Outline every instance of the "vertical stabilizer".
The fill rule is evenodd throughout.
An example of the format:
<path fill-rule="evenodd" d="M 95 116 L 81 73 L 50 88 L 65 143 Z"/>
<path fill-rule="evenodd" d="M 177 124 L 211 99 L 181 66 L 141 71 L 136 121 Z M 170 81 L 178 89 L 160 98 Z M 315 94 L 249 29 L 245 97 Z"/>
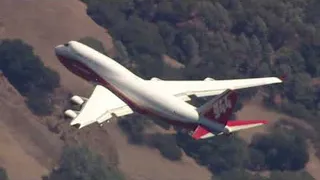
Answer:
<path fill-rule="evenodd" d="M 228 134 L 237 131 L 251 128 L 263 125 L 268 122 L 264 120 L 237 120 L 229 121 L 229 117 L 232 113 L 232 112 L 237 100 L 237 96 L 235 92 L 231 90 L 226 90 L 221 94 L 206 103 L 197 109 L 199 115 L 203 117 L 200 124 L 195 130 L 191 136 L 195 139 L 204 139 L 223 134 Z"/>
<path fill-rule="evenodd" d="M 200 115 L 212 121 L 214 121 L 224 125 L 226 125 L 228 121 L 229 116 L 233 113 L 232 112 L 237 100 L 237 94 L 233 91 L 228 89 L 221 94 L 206 103 L 197 109 Z"/>

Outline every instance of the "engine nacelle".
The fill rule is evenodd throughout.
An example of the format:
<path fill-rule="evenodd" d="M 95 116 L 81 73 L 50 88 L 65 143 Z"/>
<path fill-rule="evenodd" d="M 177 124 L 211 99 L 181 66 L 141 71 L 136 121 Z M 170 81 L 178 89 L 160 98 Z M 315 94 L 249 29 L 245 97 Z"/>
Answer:
<path fill-rule="evenodd" d="M 79 105 L 81 105 L 86 101 L 84 99 L 80 97 L 75 95 L 76 96 L 74 96 L 70 99 L 72 103 Z"/>
<path fill-rule="evenodd" d="M 208 77 L 203 80 L 205 81 L 214 81 L 215 79 Z"/>
<path fill-rule="evenodd" d="M 152 80 L 150 81 L 160 81 L 162 80 L 156 77 L 154 77 L 150 79 Z"/>
<path fill-rule="evenodd" d="M 77 117 L 78 113 L 78 112 L 68 109 L 69 110 L 67 110 L 64 112 L 65 116 L 66 116 L 73 119 Z"/>

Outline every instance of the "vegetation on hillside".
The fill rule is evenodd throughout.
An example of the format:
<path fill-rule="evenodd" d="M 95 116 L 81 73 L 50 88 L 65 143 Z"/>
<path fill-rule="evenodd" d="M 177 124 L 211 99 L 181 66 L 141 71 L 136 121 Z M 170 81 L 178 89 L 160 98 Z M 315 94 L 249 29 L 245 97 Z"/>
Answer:
<path fill-rule="evenodd" d="M 253 174 L 242 169 L 238 169 L 234 170 L 231 170 L 233 171 L 223 173 L 219 178 L 213 177 L 212 180 L 258 180 L 304 180 L 313 180 L 315 179 L 306 172 L 305 171 L 297 172 L 283 171 L 285 172 L 277 171 L 271 172 L 270 176 L 269 177 L 263 176 L 257 174 Z"/>
<path fill-rule="evenodd" d="M 161 155 L 173 161 L 180 160 L 182 156 L 182 153 L 180 149 L 177 145 L 176 138 L 174 135 L 164 134 L 145 134 L 145 127 L 146 129 L 149 125 L 150 127 L 150 121 L 146 119 L 142 119 L 138 117 L 133 115 L 134 116 L 123 119 L 118 120 L 118 124 L 121 128 L 127 135 L 129 143 L 135 144 L 138 145 L 144 145 L 149 146 L 149 147 L 158 149 L 160 151 Z"/>
<path fill-rule="evenodd" d="M 119 61 L 129 61 L 131 70 L 145 78 L 156 76 L 163 79 L 171 78 L 200 79 L 211 77 L 218 79 L 275 76 L 286 75 L 286 80 L 284 84 L 270 86 L 265 88 L 253 88 L 240 91 L 242 99 L 253 96 L 258 89 L 264 90 L 270 95 L 265 97 L 265 102 L 269 107 L 303 119 L 315 128 L 317 133 L 320 129 L 320 124 L 317 120 L 320 116 L 320 25 L 319 0 L 262 0 L 258 1 L 250 0 L 188 0 L 180 1 L 170 0 L 166 1 L 152 0 L 81 0 L 88 5 L 87 13 L 100 25 L 107 28 L 117 45 Z M 236 137 L 219 137 L 204 141 L 194 141 L 186 134 L 179 131 L 176 137 L 178 144 L 187 154 L 206 166 L 215 173 L 222 174 L 230 171 L 232 175 L 236 176 L 233 169 L 246 168 L 256 171 L 267 169 L 276 170 L 295 170 L 303 168 L 308 158 L 306 151 L 306 137 L 286 131 L 280 132 L 276 131 L 268 135 L 258 135 L 249 146 Z M 131 134 L 143 140 L 142 135 L 144 123 L 138 120 L 124 123 Z M 162 57 L 165 53 L 185 65 L 184 69 L 171 69 L 163 64 Z M 273 175 L 275 179 L 296 176 L 296 172 L 280 173 Z M 312 137 L 317 146 L 320 142 L 320 138 L 319 135 Z M 305 175 L 299 179 L 309 179 Z M 281 161 L 275 162 L 279 156 Z"/>
<path fill-rule="evenodd" d="M 166 79 L 165 68 L 161 60 L 162 54 L 167 54 L 184 64 L 187 68 L 177 73 L 188 79 L 202 79 L 208 76 L 218 79 L 272 76 L 281 76 L 285 74 L 287 78 L 284 85 L 274 85 L 266 88 L 270 94 L 266 99 L 266 103 L 290 114 L 304 119 L 319 128 L 316 120 L 319 116 L 319 110 L 320 96 L 319 83 L 316 78 L 320 76 L 319 48 L 320 44 L 319 27 L 319 14 L 315 9 L 320 6 L 318 1 L 312 0 L 305 1 L 301 0 L 286 1 L 266 0 L 259 1 L 247 0 L 243 1 L 235 0 L 208 0 L 196 1 L 192 0 L 180 1 L 174 1 L 140 0 L 142 1 L 126 0 L 117 1 L 111 0 L 83 0 L 88 6 L 87 12 L 97 23 L 108 29 L 115 41 L 120 52 L 135 64 L 135 72 L 147 78 L 155 76 Z M 241 92 L 250 97 L 259 88 L 253 88 Z"/>
<path fill-rule="evenodd" d="M 277 126 L 272 129 L 268 135 L 256 134 L 250 144 L 250 160 L 248 168 L 252 170 L 280 170 L 282 171 L 287 170 L 294 171 L 303 169 L 305 165 L 309 160 L 309 157 L 307 143 L 304 136 L 298 133 L 297 134 L 297 129 L 292 126 L 286 125 Z"/>
<path fill-rule="evenodd" d="M 34 113 L 38 115 L 49 115 L 53 110 L 53 104 L 51 96 L 55 88 L 59 87 L 60 80 L 58 74 L 52 70 L 44 66 L 44 65 L 40 58 L 33 53 L 33 48 L 29 45 L 25 43 L 20 40 L 0 40 L 0 68 L 2 72 L 7 78 L 10 83 L 17 89 L 20 94 L 26 97 L 26 102 L 30 110 Z"/>
<path fill-rule="evenodd" d="M 100 156 L 92 152 L 86 147 L 66 147 L 63 151 L 59 162 L 58 167 L 52 170 L 49 175 L 43 178 L 45 180 L 89 180 L 87 179 L 94 180 L 124 180 L 124 177 L 113 167 L 108 167 Z"/>
<path fill-rule="evenodd" d="M 272 129 L 270 133 L 262 135 L 256 135 L 249 145 L 245 142 L 236 136 L 219 136 L 209 140 L 195 141 L 186 133 L 179 132 L 177 135 L 177 143 L 187 154 L 195 159 L 200 164 L 206 166 L 216 175 L 235 169 L 246 169 L 257 172 L 265 170 L 292 171 L 302 170 L 309 159 L 308 151 L 305 139 L 299 134 L 295 133 L 296 129 L 291 126 L 279 126 Z"/>

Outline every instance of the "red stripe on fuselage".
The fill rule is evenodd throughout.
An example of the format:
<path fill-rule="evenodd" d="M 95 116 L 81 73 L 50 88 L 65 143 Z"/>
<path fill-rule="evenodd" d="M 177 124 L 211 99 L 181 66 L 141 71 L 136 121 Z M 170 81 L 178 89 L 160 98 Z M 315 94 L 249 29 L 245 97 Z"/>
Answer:
<path fill-rule="evenodd" d="M 61 63 L 68 69 L 73 73 L 82 78 L 88 81 L 97 83 L 102 85 L 108 89 L 112 92 L 122 100 L 131 108 L 135 111 L 141 114 L 147 114 L 153 116 L 160 117 L 165 121 L 170 124 L 180 126 L 185 128 L 188 129 L 194 130 L 199 125 L 196 123 L 185 123 L 180 121 L 169 119 L 165 117 L 158 113 L 154 112 L 153 111 L 140 106 L 132 101 L 125 95 L 120 91 L 98 75 L 98 74 L 84 64 L 79 61 L 73 60 L 71 60 L 59 55 L 57 55 L 58 58 Z"/>

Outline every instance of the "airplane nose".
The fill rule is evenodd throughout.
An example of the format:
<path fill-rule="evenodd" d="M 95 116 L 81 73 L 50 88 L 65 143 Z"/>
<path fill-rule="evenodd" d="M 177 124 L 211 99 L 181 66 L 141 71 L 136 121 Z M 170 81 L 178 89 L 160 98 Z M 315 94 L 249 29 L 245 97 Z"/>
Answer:
<path fill-rule="evenodd" d="M 63 55 L 64 51 L 64 46 L 63 45 L 59 45 L 55 47 L 55 51 L 56 55 Z"/>

